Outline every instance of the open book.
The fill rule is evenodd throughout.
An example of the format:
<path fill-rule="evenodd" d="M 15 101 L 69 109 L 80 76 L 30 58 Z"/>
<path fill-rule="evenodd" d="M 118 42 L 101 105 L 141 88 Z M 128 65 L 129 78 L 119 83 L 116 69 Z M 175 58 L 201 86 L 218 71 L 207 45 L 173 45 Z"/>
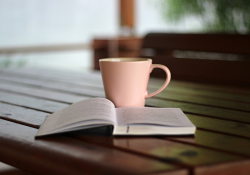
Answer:
<path fill-rule="evenodd" d="M 44 122 L 37 133 L 36 137 L 60 133 L 97 127 L 109 125 L 113 125 L 113 135 L 185 135 L 194 134 L 195 130 L 195 127 L 184 114 L 181 109 L 177 108 L 162 108 L 140 107 L 127 107 L 115 108 L 114 104 L 110 101 L 104 98 L 91 98 L 86 100 L 80 101 L 50 115 L 48 115 Z"/>

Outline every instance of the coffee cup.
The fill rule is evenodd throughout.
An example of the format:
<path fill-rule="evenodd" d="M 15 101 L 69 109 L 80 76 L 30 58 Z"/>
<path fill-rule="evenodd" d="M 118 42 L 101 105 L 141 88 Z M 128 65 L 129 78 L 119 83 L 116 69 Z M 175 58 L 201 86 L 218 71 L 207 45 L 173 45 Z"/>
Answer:
<path fill-rule="evenodd" d="M 152 59 L 142 58 L 106 58 L 98 60 L 99 61 L 106 98 L 113 102 L 116 107 L 132 107 L 130 106 L 145 107 L 145 99 L 152 97 L 156 95 L 162 91 L 169 83 L 171 78 L 171 74 L 169 70 L 166 66 L 158 64 L 152 64 Z M 154 68 L 159 68 L 163 69 L 166 73 L 166 81 L 156 92 L 149 94 L 147 90 L 150 74 Z"/>

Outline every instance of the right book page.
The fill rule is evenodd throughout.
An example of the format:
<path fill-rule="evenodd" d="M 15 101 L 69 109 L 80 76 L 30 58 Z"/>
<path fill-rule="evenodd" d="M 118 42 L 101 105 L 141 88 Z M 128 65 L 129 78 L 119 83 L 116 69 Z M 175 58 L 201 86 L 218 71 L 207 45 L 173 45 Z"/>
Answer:
<path fill-rule="evenodd" d="M 177 108 L 160 108 L 140 107 L 125 107 L 121 108 L 116 108 L 117 125 L 121 125 L 140 124 L 163 125 L 170 126 L 193 126 L 193 125 L 182 111 L 181 109 Z"/>
<path fill-rule="evenodd" d="M 177 108 L 162 108 L 140 107 L 124 107 L 120 108 L 116 108 L 116 125 L 114 129 L 114 135 L 153 135 L 162 134 L 166 135 L 171 134 L 194 134 L 195 127 L 182 111 L 181 109 Z"/>

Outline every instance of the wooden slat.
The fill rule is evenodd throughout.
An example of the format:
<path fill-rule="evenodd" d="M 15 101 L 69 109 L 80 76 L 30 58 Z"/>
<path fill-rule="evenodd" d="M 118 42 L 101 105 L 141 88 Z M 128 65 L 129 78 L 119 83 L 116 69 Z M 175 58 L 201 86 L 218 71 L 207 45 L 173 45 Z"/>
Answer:
<path fill-rule="evenodd" d="M 206 106 L 217 107 L 226 109 L 230 109 L 248 112 L 250 112 L 250 103 L 242 102 L 236 102 L 234 101 L 210 98 L 202 97 L 198 95 L 192 94 L 187 94 L 179 93 L 167 90 L 157 95 L 156 94 L 156 98 L 164 99 L 169 100 L 183 102 L 193 104 L 203 105 Z"/>
<path fill-rule="evenodd" d="M 45 119 L 45 118 L 49 113 L 42 112 L 38 111 L 36 111 L 22 107 L 10 105 L 8 104 L 0 103 L 0 118 L 18 123 L 36 128 L 39 128 Z"/>
<path fill-rule="evenodd" d="M 194 83 L 190 82 L 186 82 L 175 80 L 174 80 L 172 84 L 175 86 L 180 86 L 188 88 L 193 88 L 206 90 L 212 92 L 218 92 L 235 94 L 239 94 L 246 95 L 246 94 L 250 95 L 250 93 L 249 88 L 228 87 L 226 86 L 218 86 L 207 84 Z M 158 80 L 162 81 L 161 79 Z"/>
<path fill-rule="evenodd" d="M 248 165 L 248 161 L 244 161 L 246 162 L 235 162 L 231 164 L 223 163 L 225 164 L 220 164 L 214 169 L 210 169 L 210 167 L 209 166 L 205 167 L 202 168 L 194 171 L 194 174 L 198 174 L 207 175 L 215 174 L 214 172 L 219 175 L 223 175 L 221 174 L 226 173 L 228 175 L 245 175 L 249 174 Z"/>
<path fill-rule="evenodd" d="M 0 118 L 0 159 L 5 162 L 32 173 L 41 174 L 83 174 L 81 173 L 101 174 L 105 173 L 112 174 L 133 174 L 166 172 L 171 171 L 176 174 L 175 170 L 182 174 L 186 174 L 186 171 L 175 166 L 171 165 L 147 158 L 101 147 L 81 141 L 82 142 L 68 138 L 58 136 L 58 137 L 34 140 L 34 136 L 37 130 L 29 127 L 2 120 Z"/>
<path fill-rule="evenodd" d="M 70 103 L 68 104 L 74 103 L 88 98 L 90 97 L 77 95 L 72 94 L 68 94 L 60 92 L 46 90 L 42 89 L 38 89 L 33 87 L 25 86 L 23 86 L 19 84 L 9 84 L 5 82 L 1 82 L 0 85 L 0 89 L 9 92 L 15 92 L 15 93 L 37 97 L 44 99 L 48 99 L 64 103 Z"/>
<path fill-rule="evenodd" d="M 52 76 L 46 75 L 32 75 L 25 73 L 12 72 L 8 71 L 4 70 L 6 71 L 0 71 L 3 78 L 9 78 L 15 80 L 15 78 L 19 78 L 32 81 L 33 80 L 38 80 L 44 82 L 52 83 L 63 84 L 71 85 L 72 87 L 81 86 L 87 86 L 92 87 L 98 89 L 103 88 L 103 85 L 102 80 L 100 74 L 97 76 L 90 74 L 84 74 L 85 76 L 80 77 L 74 76 L 60 75 L 56 74 Z"/>
<path fill-rule="evenodd" d="M 250 123 L 250 113 L 246 112 L 237 111 L 225 109 L 222 109 L 214 107 L 209 107 L 195 104 L 190 104 L 178 102 L 174 102 L 160 99 L 155 99 L 151 98 L 146 100 L 146 104 L 150 106 L 161 107 L 165 107 L 165 108 L 169 107 L 176 108 L 181 108 L 184 112 L 188 114 L 188 113 L 193 114 L 207 116 L 219 118 L 222 118 L 237 121 L 241 121 Z"/>
<path fill-rule="evenodd" d="M 226 100 L 230 100 L 240 102 L 250 102 L 249 97 L 249 95 L 241 94 L 237 94 L 237 91 L 234 92 L 236 93 L 224 92 L 220 92 L 224 90 L 222 88 L 221 91 L 215 91 L 207 90 L 202 88 L 192 87 L 178 86 L 174 84 L 173 83 L 173 87 L 171 82 L 175 82 L 173 81 L 171 81 L 169 85 L 164 91 L 164 92 L 173 93 L 177 93 L 185 95 L 186 94 L 190 95 L 194 95 L 207 98 L 222 99 Z M 154 86 L 155 89 L 162 85 L 164 83 L 161 81 L 155 81 L 153 78 L 152 81 L 153 87 L 151 84 L 152 89 Z M 204 86 L 206 87 L 205 84 Z"/>
<path fill-rule="evenodd" d="M 225 53 L 246 54 L 250 54 L 249 46 L 250 44 L 250 35 L 230 34 L 186 34 L 166 33 L 150 33 L 145 36 L 142 48 L 168 49 L 171 50 L 186 50 L 193 51 L 214 52 Z"/>
<path fill-rule="evenodd" d="M 42 99 L 27 97 L 23 95 L 12 94 L 3 92 L 0 92 L 0 102 L 8 103 L 26 107 L 28 106 L 29 108 L 43 111 L 48 112 L 54 112 L 64 108 L 68 106 L 67 104 L 60 103 L 46 100 Z"/>
<path fill-rule="evenodd" d="M 100 91 L 100 88 L 89 87 L 85 86 L 74 86 L 70 84 L 63 83 L 49 82 L 38 80 L 34 80 L 15 78 L 8 78 L 1 76 L 0 75 L 0 79 L 3 81 L 8 81 L 14 83 L 18 83 L 20 84 L 32 86 L 38 88 L 44 88 L 57 91 L 66 92 L 72 93 L 78 95 L 97 96 L 105 97 L 104 91 Z"/>
<path fill-rule="evenodd" d="M 223 151 L 227 151 L 233 153 L 246 157 L 250 157 L 250 148 L 249 150 L 250 144 L 250 140 L 248 139 L 242 138 L 235 136 L 233 136 L 222 134 L 201 130 L 197 129 L 195 133 L 195 137 L 166 137 L 166 139 L 170 140 L 179 141 L 185 143 L 189 143 L 193 145 L 197 145 L 206 147 L 207 148 L 214 148 L 217 150 Z"/>
<path fill-rule="evenodd" d="M 250 124 L 242 123 L 224 120 L 217 119 L 206 117 L 202 117 L 195 115 L 191 115 L 187 114 L 187 117 L 191 120 L 193 124 L 199 128 L 205 129 L 213 131 L 217 131 L 222 133 L 226 133 L 232 135 L 234 135 L 240 137 L 250 138 Z"/>

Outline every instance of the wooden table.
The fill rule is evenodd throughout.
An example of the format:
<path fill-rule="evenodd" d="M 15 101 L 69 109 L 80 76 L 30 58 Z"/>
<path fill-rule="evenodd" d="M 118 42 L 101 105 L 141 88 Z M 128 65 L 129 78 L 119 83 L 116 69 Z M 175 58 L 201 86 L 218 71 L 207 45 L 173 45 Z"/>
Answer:
<path fill-rule="evenodd" d="M 246 89 L 236 89 L 172 81 L 164 91 L 155 97 L 146 101 L 146 106 L 167 107 L 174 107 L 181 108 L 192 122 L 198 127 L 195 136 L 179 137 L 113 137 L 103 134 L 98 134 L 78 132 L 34 140 L 34 136 L 47 115 L 59 110 L 77 101 L 93 97 L 104 97 L 104 93 L 100 73 L 73 73 L 47 70 L 27 69 L 0 69 L 0 161 L 34 174 L 160 174 L 182 175 L 189 174 L 214 174 L 250 174 L 250 91 Z M 163 80 L 151 79 L 148 91 L 154 91 L 162 84 Z"/>

